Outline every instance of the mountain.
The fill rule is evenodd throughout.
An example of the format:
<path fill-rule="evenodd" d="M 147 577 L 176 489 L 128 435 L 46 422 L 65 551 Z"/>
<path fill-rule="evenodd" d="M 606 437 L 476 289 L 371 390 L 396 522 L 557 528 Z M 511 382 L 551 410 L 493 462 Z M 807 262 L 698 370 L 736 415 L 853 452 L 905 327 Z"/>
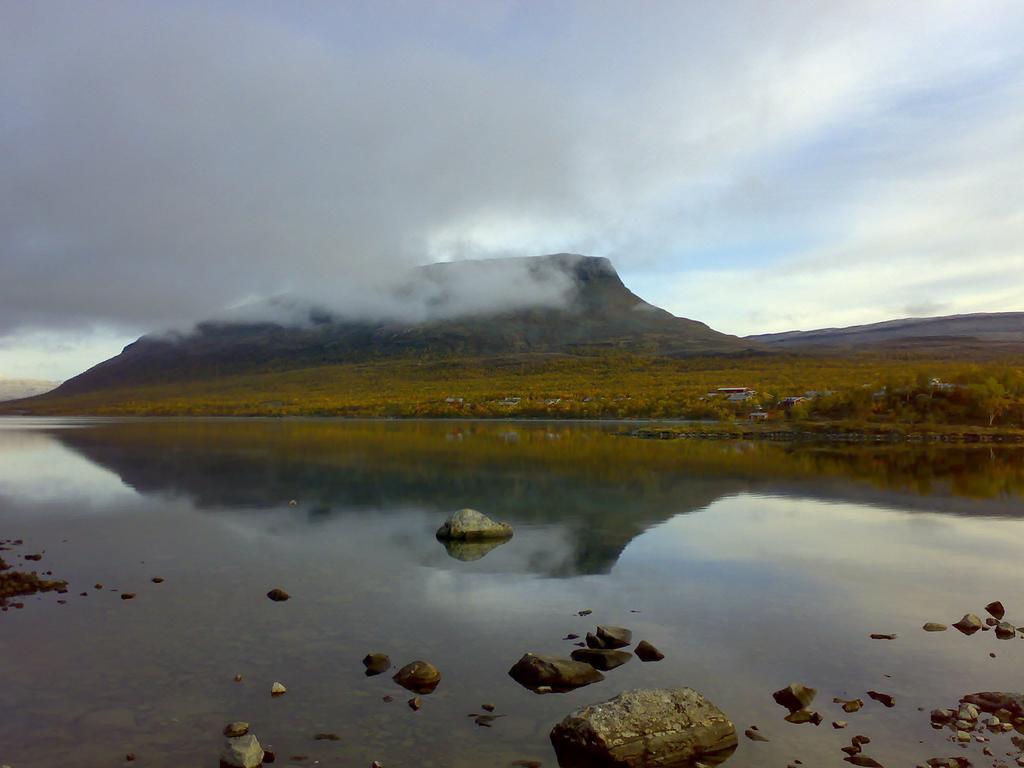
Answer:
<path fill-rule="evenodd" d="M 675 316 L 640 299 L 625 286 L 609 260 L 569 253 L 527 258 L 453 262 L 420 267 L 392 298 L 400 305 L 404 298 L 416 319 L 352 320 L 318 307 L 307 307 L 295 321 L 297 302 L 282 302 L 267 307 L 267 317 L 287 309 L 294 321 L 204 322 L 187 334 L 145 336 L 125 348 L 121 354 L 62 384 L 55 395 L 76 395 L 101 390 L 265 371 L 279 371 L 426 353 L 469 357 L 517 354 L 574 354 L 612 350 L 671 356 L 743 352 L 757 345 L 713 330 L 703 323 Z M 510 291 L 519 286 L 545 294 L 536 303 L 527 295 L 487 310 L 488 297 L 473 294 L 482 285 L 493 291 L 495 282 L 508 281 Z M 561 289 L 557 295 L 546 289 L 553 285 Z"/>
<path fill-rule="evenodd" d="M 52 381 L 31 379 L 19 379 L 0 377 L 0 402 L 8 401 L 35 396 L 51 391 L 58 387 L 60 383 Z"/>
<path fill-rule="evenodd" d="M 908 318 L 842 328 L 830 328 L 748 336 L 747 341 L 772 348 L 793 350 L 806 349 L 813 350 L 836 349 L 864 350 L 873 349 L 893 351 L 901 350 L 965 355 L 982 354 L 1024 354 L 1024 312 L 968 314 L 923 318 Z"/>

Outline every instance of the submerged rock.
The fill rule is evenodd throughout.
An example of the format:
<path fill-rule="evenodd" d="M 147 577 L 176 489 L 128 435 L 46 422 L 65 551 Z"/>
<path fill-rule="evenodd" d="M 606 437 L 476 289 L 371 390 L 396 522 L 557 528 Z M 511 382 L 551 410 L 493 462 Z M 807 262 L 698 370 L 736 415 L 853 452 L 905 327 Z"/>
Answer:
<path fill-rule="evenodd" d="M 606 671 L 617 668 L 632 659 L 632 654 L 619 650 L 584 648 L 575 650 L 571 654 L 571 658 L 576 661 L 584 662 L 599 670 Z"/>
<path fill-rule="evenodd" d="M 507 539 L 513 535 L 513 528 L 508 524 L 496 522 L 480 512 L 470 509 L 463 509 L 451 514 L 436 533 L 437 538 L 441 540 Z"/>
<path fill-rule="evenodd" d="M 429 694 L 435 690 L 441 679 L 441 674 L 437 668 L 428 662 L 420 660 L 416 660 L 404 666 L 393 676 L 393 680 L 402 687 L 413 692 L 421 694 Z"/>
<path fill-rule="evenodd" d="M 376 653 L 370 653 L 365 656 L 362 661 L 365 668 L 365 676 L 372 676 L 381 674 L 390 668 L 391 664 L 390 658 L 386 654 Z"/>
<path fill-rule="evenodd" d="M 817 690 L 799 683 L 791 683 L 790 685 L 773 693 L 772 696 L 777 703 L 793 712 L 803 709 L 809 706 L 816 696 Z"/>
<path fill-rule="evenodd" d="M 735 727 L 721 710 L 699 693 L 689 688 L 628 691 L 605 702 L 585 707 L 569 715 L 552 730 L 550 737 L 561 766 L 598 766 L 610 768 L 678 768 L 695 765 L 715 765 L 727 759 L 738 745 Z"/>
<path fill-rule="evenodd" d="M 871 690 L 866 693 L 870 698 L 881 703 L 888 708 L 895 707 L 895 700 L 892 695 L 872 690 Z"/>
<path fill-rule="evenodd" d="M 945 631 L 948 629 L 947 625 L 941 623 L 933 622 L 928 622 L 923 625 L 924 631 L 931 632 L 938 632 Z"/>
<path fill-rule="evenodd" d="M 242 721 L 236 721 L 226 725 L 223 732 L 225 736 L 231 738 L 246 735 L 249 730 L 249 723 Z"/>
<path fill-rule="evenodd" d="M 220 756 L 220 762 L 221 768 L 258 768 L 263 762 L 265 753 L 254 734 L 249 734 L 228 738 Z"/>
<path fill-rule="evenodd" d="M 509 671 L 509 675 L 523 686 L 538 693 L 565 692 L 603 680 L 604 676 L 592 666 L 584 662 L 526 653 Z"/>
<path fill-rule="evenodd" d="M 642 640 L 637 645 L 634 650 L 635 655 L 643 662 L 652 662 L 659 661 L 665 658 L 664 654 L 646 640 Z"/>
<path fill-rule="evenodd" d="M 988 713 L 996 713 L 1000 710 L 1006 710 L 1014 718 L 1024 717 L 1024 694 L 1000 692 L 980 692 L 966 695 L 961 699 L 961 703 L 968 703 L 974 705 L 981 711 Z"/>

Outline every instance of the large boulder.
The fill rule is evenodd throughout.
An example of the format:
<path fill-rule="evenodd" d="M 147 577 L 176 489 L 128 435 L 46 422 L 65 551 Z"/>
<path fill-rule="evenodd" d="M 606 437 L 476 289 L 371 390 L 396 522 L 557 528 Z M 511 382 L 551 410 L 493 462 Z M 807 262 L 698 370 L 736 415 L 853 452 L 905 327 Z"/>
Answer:
<path fill-rule="evenodd" d="M 470 509 L 463 509 L 452 513 L 436 533 L 437 538 L 443 541 L 454 540 L 506 539 L 513 535 L 513 528 L 508 524 L 496 522 L 480 512 Z"/>
<path fill-rule="evenodd" d="M 263 762 L 265 753 L 254 734 L 247 733 L 239 736 L 227 738 L 220 756 L 220 768 L 258 768 Z"/>
<path fill-rule="evenodd" d="M 537 693 L 565 692 L 603 680 L 604 676 L 591 665 L 584 662 L 526 653 L 509 671 L 509 675 L 523 686 Z"/>
<path fill-rule="evenodd" d="M 569 715 L 552 730 L 550 737 L 561 767 L 622 768 L 687 768 L 697 765 L 715 765 L 727 759 L 737 747 L 736 728 L 721 710 L 699 693 L 689 688 L 627 691 L 608 701 L 583 708 Z"/>

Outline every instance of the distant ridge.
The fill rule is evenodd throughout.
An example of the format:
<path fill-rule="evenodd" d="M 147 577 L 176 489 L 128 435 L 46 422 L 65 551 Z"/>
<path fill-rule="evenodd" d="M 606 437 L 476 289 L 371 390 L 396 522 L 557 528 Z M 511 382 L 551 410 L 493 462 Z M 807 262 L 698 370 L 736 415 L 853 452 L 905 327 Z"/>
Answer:
<path fill-rule="evenodd" d="M 855 326 L 746 336 L 747 341 L 777 349 L 876 349 L 887 350 L 901 349 L 938 352 L 947 351 L 974 353 L 988 351 L 994 353 L 1024 353 L 1024 312 L 966 314 L 921 318 L 907 318 Z"/>
<path fill-rule="evenodd" d="M 344 319 L 322 309 L 308 308 L 303 323 L 288 325 L 272 322 L 204 322 L 188 335 L 143 336 L 116 356 L 65 382 L 54 394 L 60 396 L 183 380 L 211 379 L 239 373 L 304 368 L 417 354 L 455 355 L 465 357 L 516 354 L 574 354 L 615 351 L 671 356 L 744 352 L 758 345 L 713 330 L 703 323 L 675 316 L 636 297 L 623 283 L 609 259 L 563 253 L 537 257 L 439 263 L 417 269 L 409 280 L 408 291 L 415 291 L 418 283 L 429 283 L 435 294 L 433 318 L 416 322 L 393 320 L 372 321 Z M 448 288 L 463 290 L 491 270 L 511 269 L 543 279 L 552 274 L 570 286 L 564 303 L 491 311 L 482 310 L 445 317 Z"/>
<path fill-rule="evenodd" d="M 0 403 L 39 395 L 53 390 L 59 386 L 60 382 L 34 379 L 20 379 L 0 377 Z"/>

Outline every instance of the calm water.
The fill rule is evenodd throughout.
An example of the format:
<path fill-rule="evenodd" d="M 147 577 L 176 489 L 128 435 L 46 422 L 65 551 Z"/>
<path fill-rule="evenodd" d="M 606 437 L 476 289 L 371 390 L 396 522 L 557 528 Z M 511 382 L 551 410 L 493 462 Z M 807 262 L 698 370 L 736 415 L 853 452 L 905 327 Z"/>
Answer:
<path fill-rule="evenodd" d="M 1012 621 L 1024 622 L 1020 559 L 1024 538 L 1024 455 L 1019 449 L 823 447 L 643 441 L 617 436 L 613 425 L 271 421 L 0 420 L 0 538 L 24 538 L 22 553 L 46 550 L 39 568 L 71 581 L 70 594 L 27 598 L 25 608 L 0 613 L 0 762 L 19 768 L 121 766 L 125 752 L 137 753 L 136 766 L 216 766 L 224 723 L 243 718 L 284 765 L 492 766 L 528 758 L 555 766 L 547 732 L 569 711 L 631 688 L 689 684 L 725 709 L 740 730 L 757 723 L 771 743 L 742 742 L 728 766 L 842 765 L 840 748 L 857 732 L 873 737 L 868 753 L 888 766 L 912 765 L 932 756 L 966 755 L 983 765 L 978 744 L 963 752 L 929 727 L 927 712 L 974 690 L 1020 688 L 1024 642 L 921 631 L 924 621 L 951 622 L 999 597 Z M 569 654 L 565 633 L 583 634 L 596 623 L 623 624 L 667 654 L 662 663 L 629 662 L 603 682 L 568 694 L 538 696 L 518 686 L 506 671 L 526 651 Z M 432 534 L 448 512 L 469 505 L 516 526 L 515 538 L 473 561 L 451 556 Z M 440 667 L 444 681 L 416 713 L 387 675 L 365 678 L 360 660 L 369 651 L 387 652 L 398 665 L 420 657 Z M 769 694 L 792 680 L 818 687 L 823 726 L 788 724 Z M 485 729 L 466 716 L 487 701 L 504 716 Z M 860 695 L 865 709 L 846 716 L 830 699 Z M 895 694 L 898 706 L 889 710 L 863 696 L 871 688 Z M 271 603 L 264 594 L 277 585 L 293 595 L 287 603 Z M 896 641 L 870 641 L 869 632 L 897 632 Z M 281 699 L 268 695 L 274 680 L 289 688 Z M 313 741 L 316 732 L 336 732 L 339 742 Z M 995 736 L 996 754 L 1010 750 L 1009 737 Z M 844 732 L 827 725 L 836 718 L 851 722 Z M 111 588 L 138 593 L 124 602 Z"/>

